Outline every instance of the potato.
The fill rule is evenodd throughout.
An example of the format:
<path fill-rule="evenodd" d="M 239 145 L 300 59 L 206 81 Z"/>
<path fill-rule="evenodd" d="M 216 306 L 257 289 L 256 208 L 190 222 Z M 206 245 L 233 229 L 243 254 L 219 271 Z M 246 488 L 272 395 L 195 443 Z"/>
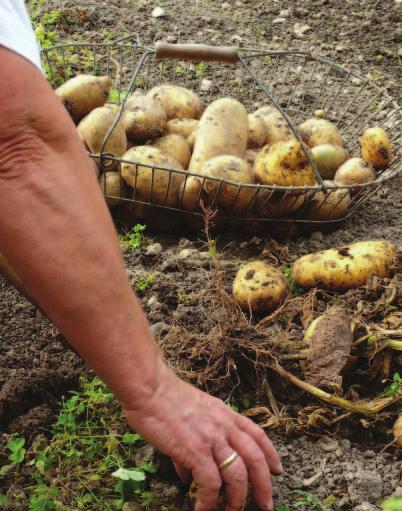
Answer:
<path fill-rule="evenodd" d="M 178 192 L 181 184 L 184 179 L 184 173 L 170 172 L 168 170 L 152 169 L 152 165 L 167 169 L 182 170 L 181 165 L 172 157 L 161 152 L 158 148 L 151 146 L 138 146 L 127 151 L 122 158 L 124 160 L 130 160 L 136 163 L 121 163 L 121 174 L 126 183 L 133 188 L 148 201 L 154 203 L 174 207 L 178 202 Z"/>
<path fill-rule="evenodd" d="M 301 124 L 299 128 L 300 135 L 303 141 L 311 148 L 323 144 L 329 144 L 343 147 L 342 135 L 334 124 L 324 119 L 310 118 Z"/>
<path fill-rule="evenodd" d="M 172 119 L 167 122 L 165 130 L 167 134 L 177 134 L 182 136 L 187 139 L 197 128 L 199 124 L 199 120 L 195 119 L 185 119 L 187 118 L 181 119 Z"/>
<path fill-rule="evenodd" d="M 349 192 L 345 189 L 333 189 L 336 185 L 331 181 L 324 181 L 324 183 L 328 189 L 328 191 L 321 191 L 315 192 L 307 202 L 307 206 L 304 215 L 308 219 L 317 221 L 334 220 L 341 218 L 343 216 L 351 201 Z"/>
<path fill-rule="evenodd" d="M 95 108 L 103 106 L 107 100 L 112 86 L 112 79 L 107 76 L 95 76 L 82 74 L 70 79 L 55 90 L 56 95 L 60 98 L 68 112 L 69 112 L 74 121 L 78 122 L 85 116 Z"/>
<path fill-rule="evenodd" d="M 303 204 L 305 199 L 303 195 L 285 195 L 272 193 L 272 190 L 261 190 L 258 194 L 255 202 L 258 215 L 264 218 L 279 218 L 287 216 L 298 210 Z"/>
<path fill-rule="evenodd" d="M 104 107 L 94 108 L 87 116 L 82 119 L 77 128 L 79 136 L 88 150 L 92 153 L 99 154 L 105 137 L 111 127 L 115 121 L 116 115 L 111 109 Z M 127 138 L 123 124 L 119 121 L 111 133 L 103 150 L 104 153 L 108 153 L 118 157 L 122 156 L 127 148 Z M 117 166 L 117 161 L 109 166 L 109 160 L 104 163 L 110 168 Z"/>
<path fill-rule="evenodd" d="M 281 271 L 272 266 L 260 261 L 256 261 L 247 264 L 238 271 L 233 283 L 233 295 L 235 300 L 243 310 L 255 312 L 266 312 L 280 305 L 285 299 L 289 292 L 289 287 L 287 282 Z"/>
<path fill-rule="evenodd" d="M 152 144 L 153 146 L 158 148 L 164 153 L 171 156 L 185 169 L 187 169 L 191 157 L 191 153 L 189 145 L 185 138 L 183 136 L 176 134 L 168 134 L 153 141 Z"/>
<path fill-rule="evenodd" d="M 383 169 L 388 166 L 392 158 L 392 151 L 390 141 L 387 134 L 383 128 L 376 127 L 365 130 L 360 140 L 362 156 L 365 161 L 376 169 Z"/>
<path fill-rule="evenodd" d="M 158 232 L 171 233 L 180 229 L 181 223 L 180 213 L 176 211 L 162 209 L 138 202 L 129 202 L 125 201 L 119 217 L 123 224 L 129 229 L 135 226 L 139 221 L 145 223 L 148 228 L 157 230 Z M 136 194 L 136 200 L 148 202 L 148 198 L 141 197 L 140 195 Z"/>
<path fill-rule="evenodd" d="M 189 176 L 187 180 L 182 183 L 179 190 L 179 197 L 180 203 L 185 210 L 194 211 L 199 209 L 200 200 L 203 199 L 205 203 L 207 199 L 207 195 L 205 191 L 202 187 L 202 183 L 200 179 L 194 176 Z"/>
<path fill-rule="evenodd" d="M 376 176 L 375 172 L 370 165 L 361 158 L 353 157 L 355 158 L 351 158 L 341 165 L 336 172 L 334 178 L 335 183 L 347 185 L 360 184 L 367 183 L 375 180 Z"/>
<path fill-rule="evenodd" d="M 166 113 L 159 102 L 147 96 L 136 95 L 129 98 L 126 103 L 122 121 L 126 130 L 127 137 L 134 142 L 142 142 L 162 136 L 167 120 Z"/>
<path fill-rule="evenodd" d="M 402 414 L 396 421 L 394 424 L 393 429 L 393 433 L 396 445 L 401 448 L 402 448 Z"/>
<path fill-rule="evenodd" d="M 248 142 L 247 147 L 251 149 L 259 148 L 263 146 L 265 142 L 267 135 L 267 128 L 263 118 L 255 114 L 248 114 L 248 123 L 249 127 Z"/>
<path fill-rule="evenodd" d="M 223 98 L 215 101 L 208 106 L 201 118 L 196 134 L 194 149 L 190 163 L 189 168 L 192 172 L 203 172 L 204 164 L 213 157 L 221 155 L 228 155 L 237 156 L 243 158 L 246 150 L 248 135 L 248 118 L 246 110 L 240 102 L 231 98 Z"/>
<path fill-rule="evenodd" d="M 311 151 L 312 157 L 322 178 L 327 179 L 333 179 L 336 171 L 342 163 L 343 164 L 348 158 L 348 154 L 343 147 L 329 144 L 323 144 L 312 147 Z"/>
<path fill-rule="evenodd" d="M 102 192 L 105 196 L 106 203 L 110 206 L 114 206 L 118 205 L 122 201 L 119 199 L 126 197 L 127 194 L 125 182 L 121 179 L 119 172 L 110 171 L 105 173 L 99 178 L 99 182 Z"/>
<path fill-rule="evenodd" d="M 204 187 L 208 194 L 211 200 L 228 208 L 234 211 L 241 211 L 247 208 L 256 192 L 251 188 L 239 190 L 239 186 L 232 184 L 221 182 L 220 179 L 241 184 L 252 184 L 253 181 L 249 166 L 246 161 L 234 156 L 228 155 L 221 155 L 207 161 L 204 167 L 204 175 L 208 177 L 218 178 L 218 180 L 205 179 Z"/>
<path fill-rule="evenodd" d="M 257 156 L 259 151 L 255 149 L 247 149 L 245 153 L 244 159 L 245 159 L 249 165 L 251 170 L 253 168 L 255 160 Z"/>
<path fill-rule="evenodd" d="M 264 121 L 266 128 L 266 133 L 265 144 L 273 144 L 282 141 L 290 140 L 295 138 L 293 133 L 287 122 L 280 112 L 274 107 L 266 106 L 257 110 L 254 114 L 259 117 Z"/>
<path fill-rule="evenodd" d="M 148 92 L 147 96 L 160 102 L 167 115 L 167 120 L 181 118 L 199 119 L 201 115 L 203 108 L 201 100 L 197 94 L 190 90 L 176 85 L 167 84 L 154 87 Z"/>
<path fill-rule="evenodd" d="M 197 130 L 194 130 L 186 139 L 189 145 L 191 151 L 195 150 L 194 149 L 195 143 L 196 138 Z"/>
<path fill-rule="evenodd" d="M 316 183 L 315 175 L 307 157 L 300 144 L 296 139 L 283 142 L 279 142 L 271 146 L 265 146 L 258 154 L 254 164 L 254 169 L 256 180 L 262 184 L 271 185 L 276 184 L 282 186 L 297 186 L 312 185 Z"/>
<path fill-rule="evenodd" d="M 380 277 L 386 277 L 390 266 L 396 257 L 396 250 L 393 244 L 384 240 L 371 240 L 369 241 L 358 242 L 345 246 L 321 251 L 301 257 L 294 263 L 292 273 L 295 282 L 305 288 L 319 287 L 330 291 L 342 291 L 363 286 L 371 274 Z"/>

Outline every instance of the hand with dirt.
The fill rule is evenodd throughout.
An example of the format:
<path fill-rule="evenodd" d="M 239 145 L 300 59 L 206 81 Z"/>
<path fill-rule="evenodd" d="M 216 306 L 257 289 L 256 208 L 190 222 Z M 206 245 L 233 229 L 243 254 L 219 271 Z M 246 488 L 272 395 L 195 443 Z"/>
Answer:
<path fill-rule="evenodd" d="M 207 511 L 215 509 L 222 484 L 225 485 L 227 504 L 226 511 L 242 510 L 246 502 L 249 483 L 253 489 L 255 501 L 262 510 L 273 510 L 271 479 L 270 474 L 280 474 L 283 470 L 277 452 L 264 432 L 250 420 L 234 412 L 220 400 L 200 391 L 178 379 L 166 366 L 161 366 L 159 384 L 153 396 L 134 409 L 131 404 L 136 402 L 136 398 L 123 400 L 123 408 L 128 421 L 147 441 L 172 458 L 179 475 L 184 481 L 193 479 L 198 484 L 196 511 Z M 240 456 L 229 466 L 220 472 L 217 467 L 231 455 L 235 451 Z"/>

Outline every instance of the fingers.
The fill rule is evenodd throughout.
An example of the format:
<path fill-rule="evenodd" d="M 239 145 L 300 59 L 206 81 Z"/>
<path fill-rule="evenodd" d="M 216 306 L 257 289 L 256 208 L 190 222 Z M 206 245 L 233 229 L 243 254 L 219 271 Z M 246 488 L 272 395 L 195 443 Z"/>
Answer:
<path fill-rule="evenodd" d="M 248 490 L 248 478 L 247 469 L 240 455 L 231 465 L 221 471 L 221 477 L 225 484 L 226 501 L 227 503 L 225 511 L 238 511 L 242 510 L 246 503 Z M 226 460 L 233 452 L 233 448 L 227 444 L 226 445 L 215 450 L 215 456 L 218 466 Z"/>
<path fill-rule="evenodd" d="M 192 469 L 193 480 L 198 484 L 197 499 L 195 506 L 195 511 L 210 511 L 216 508 L 222 483 L 221 476 L 212 455 L 208 458 L 203 458 L 198 460 L 197 465 Z"/>
<path fill-rule="evenodd" d="M 191 481 L 191 470 L 188 469 L 181 464 L 172 459 L 175 469 L 179 477 L 183 483 L 187 483 Z"/>
<path fill-rule="evenodd" d="M 278 454 L 274 446 L 264 431 L 252 421 L 244 416 L 238 415 L 238 425 L 241 430 L 253 438 L 263 452 L 271 472 L 272 473 L 277 475 L 283 473 L 284 470 Z"/>
<path fill-rule="evenodd" d="M 255 500 L 260 509 L 265 510 L 269 510 L 273 509 L 271 476 L 267 461 L 263 451 L 260 447 L 247 433 L 237 432 L 230 439 L 230 445 L 239 455 L 247 468 L 249 478 L 253 491 Z"/>

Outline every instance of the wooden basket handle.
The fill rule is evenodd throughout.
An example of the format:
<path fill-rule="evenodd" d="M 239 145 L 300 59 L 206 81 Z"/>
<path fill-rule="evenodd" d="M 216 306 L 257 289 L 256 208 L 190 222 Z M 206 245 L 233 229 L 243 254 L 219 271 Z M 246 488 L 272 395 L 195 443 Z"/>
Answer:
<path fill-rule="evenodd" d="M 162 42 L 157 42 L 155 46 L 156 50 L 156 60 L 175 59 L 197 62 L 216 62 L 234 64 L 239 61 L 239 50 L 235 47 L 222 47 L 198 44 L 173 44 Z"/>

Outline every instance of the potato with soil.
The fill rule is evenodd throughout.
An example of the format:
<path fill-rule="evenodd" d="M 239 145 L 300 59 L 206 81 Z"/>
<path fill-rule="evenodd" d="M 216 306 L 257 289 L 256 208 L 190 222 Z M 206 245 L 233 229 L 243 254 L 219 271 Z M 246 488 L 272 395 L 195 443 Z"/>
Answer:
<path fill-rule="evenodd" d="M 346 246 L 321 251 L 301 257 L 294 263 L 292 273 L 295 282 L 305 288 L 319 287 L 326 290 L 335 291 L 344 291 L 365 285 L 370 275 L 375 275 L 379 277 L 386 277 L 396 256 L 396 247 L 391 243 L 384 240 L 371 240 L 351 244 Z"/>
<path fill-rule="evenodd" d="M 262 119 L 266 127 L 266 133 L 265 144 L 271 145 L 278 142 L 291 140 L 295 138 L 293 133 L 287 122 L 280 112 L 280 111 L 273 107 L 269 106 L 265 106 L 257 110 L 254 115 Z"/>
<path fill-rule="evenodd" d="M 272 266 L 260 261 L 256 261 L 247 264 L 238 271 L 233 283 L 233 297 L 238 304 L 243 310 L 261 313 L 271 310 L 281 305 L 289 293 L 289 287 L 287 281 L 281 271 Z"/>
<path fill-rule="evenodd" d="M 208 196 L 202 186 L 202 183 L 200 179 L 194 176 L 189 176 L 187 180 L 182 183 L 179 190 L 179 201 L 183 208 L 189 211 L 194 211 L 199 210 L 199 206 L 201 198 L 204 202 L 206 202 Z"/>
<path fill-rule="evenodd" d="M 341 133 L 336 126 L 329 121 L 324 119 L 311 118 L 300 124 L 299 131 L 300 135 L 303 141 L 311 148 L 320 145 L 329 144 L 343 147 L 343 141 Z"/>
<path fill-rule="evenodd" d="M 308 159 L 299 142 L 295 139 L 284 142 L 279 142 L 271 146 L 265 146 L 258 154 L 254 164 L 254 169 L 256 180 L 262 184 L 268 185 L 291 186 L 297 186 L 314 185 L 316 182 L 314 171 L 310 164 Z"/>
<path fill-rule="evenodd" d="M 159 102 L 165 111 L 168 120 L 181 118 L 198 119 L 200 118 L 203 108 L 202 102 L 199 96 L 192 91 L 180 86 L 168 84 L 154 87 L 148 92 L 147 96 Z"/>
<path fill-rule="evenodd" d="M 112 79 L 107 76 L 95 76 L 82 74 L 70 79 L 55 90 L 55 93 L 60 99 L 75 122 L 79 121 L 95 108 L 103 106 L 107 101 L 112 85 Z"/>
<path fill-rule="evenodd" d="M 121 178 L 119 172 L 109 171 L 100 176 L 99 180 L 99 184 L 103 193 L 105 197 L 106 203 L 110 206 L 117 206 L 121 201 L 120 199 L 127 196 L 127 191 L 126 186 L 124 182 Z"/>
<path fill-rule="evenodd" d="M 248 142 L 247 147 L 250 149 L 256 149 L 262 147 L 265 143 L 267 136 L 267 130 L 266 125 L 263 119 L 259 116 L 255 114 L 248 114 L 248 123 L 249 127 Z"/>
<path fill-rule="evenodd" d="M 355 157 L 351 158 L 341 165 L 336 172 L 334 178 L 334 182 L 338 184 L 345 185 L 362 184 L 370 182 L 375 180 L 376 176 L 375 172 L 371 166 L 361 158 Z"/>
<path fill-rule="evenodd" d="M 294 213 L 304 204 L 305 199 L 304 195 L 285 195 L 276 193 L 272 193 L 272 190 L 260 190 L 255 201 L 258 215 L 263 218 L 278 218 L 285 217 Z"/>
<path fill-rule="evenodd" d="M 304 215 L 305 218 L 316 221 L 336 220 L 342 217 L 350 204 L 350 195 L 347 189 L 337 188 L 334 182 L 325 180 L 324 184 L 327 189 L 314 192 L 308 200 Z"/>
<path fill-rule="evenodd" d="M 158 148 L 162 152 L 173 157 L 184 169 L 187 169 L 191 157 L 191 153 L 189 145 L 185 138 L 180 135 L 176 134 L 168 134 L 153 141 L 151 145 Z"/>
<path fill-rule="evenodd" d="M 206 162 L 203 169 L 204 175 L 208 177 L 216 178 L 216 180 L 206 179 L 204 185 L 205 190 L 208 194 L 210 199 L 230 210 L 236 212 L 245 210 L 251 201 L 255 192 L 252 188 L 240 189 L 239 185 L 226 183 L 220 180 L 228 181 L 240 184 L 253 184 L 253 180 L 248 163 L 240 158 L 228 155 L 222 155 L 211 159 Z"/>
<path fill-rule="evenodd" d="M 237 100 L 230 98 L 223 98 L 215 101 L 208 106 L 202 116 L 196 131 L 194 148 L 189 168 L 193 172 L 197 172 L 202 173 L 205 163 L 216 156 L 225 155 L 231 155 L 243 158 L 246 150 L 248 137 L 248 117 L 247 112 L 243 105 Z"/>
<path fill-rule="evenodd" d="M 388 166 L 392 158 L 392 153 L 391 144 L 385 129 L 378 127 L 366 129 L 360 140 L 362 156 L 365 161 L 376 169 L 383 169 Z"/>
<path fill-rule="evenodd" d="M 177 118 L 179 119 L 172 119 L 167 122 L 165 130 L 166 134 L 177 134 L 182 136 L 187 139 L 189 138 L 198 127 L 199 123 L 199 120 L 195 119 Z"/>
<path fill-rule="evenodd" d="M 127 99 L 124 112 L 122 119 L 128 138 L 133 141 L 139 143 L 162 136 L 167 122 L 166 114 L 161 104 L 157 101 L 149 97 L 142 95 L 135 95 Z"/>
<path fill-rule="evenodd" d="M 106 135 L 114 123 L 117 115 L 110 109 L 105 107 L 99 107 L 91 111 L 87 116 L 82 119 L 77 128 L 80 137 L 87 149 L 92 153 L 99 154 Z M 125 130 L 121 121 L 119 121 L 111 133 L 103 149 L 104 153 L 111 154 L 116 157 L 121 157 L 127 149 L 127 139 Z M 110 167 L 114 167 L 118 164 L 114 162 Z"/>
<path fill-rule="evenodd" d="M 322 178 L 325 179 L 333 179 L 336 171 L 348 158 L 348 154 L 343 147 L 330 144 L 323 144 L 312 147 L 311 151 L 312 157 Z"/>
<path fill-rule="evenodd" d="M 180 186 L 184 179 L 184 172 L 176 172 L 151 168 L 154 166 L 181 171 L 183 170 L 181 165 L 172 157 L 161 152 L 158 148 L 151 146 L 138 146 L 127 151 L 122 158 L 124 160 L 129 160 L 136 163 L 121 163 L 121 174 L 126 183 L 133 188 L 148 201 L 159 204 L 174 207 L 178 202 L 179 196 L 178 194 Z"/>

